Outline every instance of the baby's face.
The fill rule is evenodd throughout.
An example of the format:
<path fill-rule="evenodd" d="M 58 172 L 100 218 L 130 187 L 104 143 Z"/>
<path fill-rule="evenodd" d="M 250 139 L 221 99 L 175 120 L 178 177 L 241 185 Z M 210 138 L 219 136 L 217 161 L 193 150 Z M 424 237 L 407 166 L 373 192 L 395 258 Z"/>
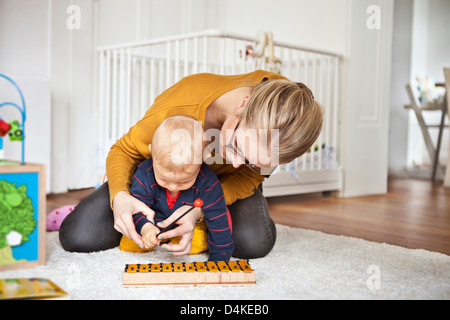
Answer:
<path fill-rule="evenodd" d="M 160 186 L 167 189 L 171 192 L 177 192 L 182 190 L 186 190 L 192 187 L 197 178 L 197 176 L 200 170 L 200 166 L 196 164 L 194 170 L 187 172 L 179 173 L 175 173 L 166 169 L 163 167 L 154 163 L 153 167 L 156 181 Z"/>

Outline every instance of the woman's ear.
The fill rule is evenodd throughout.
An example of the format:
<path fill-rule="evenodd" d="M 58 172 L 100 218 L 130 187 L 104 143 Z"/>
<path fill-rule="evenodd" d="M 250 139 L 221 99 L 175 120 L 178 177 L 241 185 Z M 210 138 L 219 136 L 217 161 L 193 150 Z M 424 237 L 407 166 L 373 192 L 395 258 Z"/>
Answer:
<path fill-rule="evenodd" d="M 244 110 L 250 98 L 250 96 L 246 96 L 244 97 L 243 97 L 240 103 L 240 104 L 237 105 L 234 111 L 237 116 L 240 116 Z"/>
<path fill-rule="evenodd" d="M 209 158 L 212 157 L 212 151 L 210 147 L 208 146 L 210 145 L 206 145 L 203 149 L 203 161 L 204 161 Z"/>

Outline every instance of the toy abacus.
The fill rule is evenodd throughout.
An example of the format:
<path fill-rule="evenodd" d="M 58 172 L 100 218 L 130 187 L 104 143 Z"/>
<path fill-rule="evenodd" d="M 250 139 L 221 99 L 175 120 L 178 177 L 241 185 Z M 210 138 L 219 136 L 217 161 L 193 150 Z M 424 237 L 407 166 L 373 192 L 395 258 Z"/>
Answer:
<path fill-rule="evenodd" d="M 2 137 L 8 134 L 10 141 L 18 141 L 22 143 L 22 149 L 21 164 L 24 165 L 25 163 L 25 131 L 26 109 L 25 101 L 24 96 L 21 90 L 17 84 L 9 77 L 5 75 L 0 73 L 0 77 L 6 80 L 15 87 L 20 97 L 21 101 L 21 105 L 11 102 L 4 102 L 0 103 L 0 108 L 7 106 L 11 106 L 15 108 L 20 112 L 22 119 L 22 124 L 18 120 L 14 120 L 8 123 L 0 118 L 0 160 L 3 160 L 3 144 Z"/>
<path fill-rule="evenodd" d="M 255 272 L 245 260 L 238 260 L 236 261 L 218 261 L 196 262 L 168 263 L 126 264 L 123 276 L 123 287 L 142 287 L 158 285 L 196 286 L 209 285 L 256 285 Z"/>

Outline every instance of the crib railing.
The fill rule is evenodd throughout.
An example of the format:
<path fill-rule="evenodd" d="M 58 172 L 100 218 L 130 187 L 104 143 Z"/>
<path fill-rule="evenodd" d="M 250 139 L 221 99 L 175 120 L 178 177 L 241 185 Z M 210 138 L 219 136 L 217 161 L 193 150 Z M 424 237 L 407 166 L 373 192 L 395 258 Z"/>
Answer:
<path fill-rule="evenodd" d="M 112 144 L 130 129 L 129 128 L 141 118 L 159 94 L 185 76 L 201 72 L 207 72 L 221 74 L 240 74 L 262 69 L 278 72 L 294 81 L 305 83 L 314 92 L 315 98 L 324 108 L 324 122 L 322 132 L 311 151 L 287 165 L 280 166 L 276 171 L 287 185 L 282 173 L 287 174 L 292 184 L 303 184 L 302 177 L 306 172 L 325 171 L 334 174 L 333 183 L 307 190 L 320 191 L 340 189 L 340 180 L 336 171 L 341 169 L 337 158 L 339 145 L 338 134 L 339 72 L 341 57 L 336 54 L 278 42 L 274 42 L 272 54 L 268 57 L 269 48 L 260 58 L 255 52 L 257 48 L 256 39 L 239 35 L 212 30 L 207 31 L 99 48 L 98 125 L 98 173 L 103 176 L 106 156 Z M 276 185 L 277 178 L 271 177 L 267 182 L 274 181 Z M 269 188 L 271 183 L 266 183 Z"/>

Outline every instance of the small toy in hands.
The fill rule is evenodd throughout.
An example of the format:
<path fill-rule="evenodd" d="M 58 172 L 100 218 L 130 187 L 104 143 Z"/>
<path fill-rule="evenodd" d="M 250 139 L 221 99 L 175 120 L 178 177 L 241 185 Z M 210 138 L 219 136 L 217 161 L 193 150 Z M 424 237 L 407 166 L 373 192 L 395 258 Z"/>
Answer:
<path fill-rule="evenodd" d="M 200 208 L 203 206 L 203 202 L 202 199 L 199 198 L 194 201 L 194 206 L 193 206 L 190 208 L 188 210 L 175 220 L 168 226 L 160 231 L 156 236 L 157 237 L 161 234 L 169 230 L 183 217 L 195 208 L 197 207 Z"/>
<path fill-rule="evenodd" d="M 155 246 L 160 244 L 160 239 L 158 239 L 159 235 L 169 230 L 183 217 L 196 207 L 202 207 L 204 202 L 200 199 L 196 199 L 193 206 L 187 210 L 167 227 L 161 230 L 152 222 L 145 223 L 142 227 L 140 232 L 145 246 L 145 248 L 151 248 Z M 136 219 L 140 219 L 139 217 Z"/>
<path fill-rule="evenodd" d="M 199 207 L 200 209 L 203 205 L 203 203 L 202 199 L 198 198 L 200 199 L 196 199 L 194 202 L 194 207 Z"/>

